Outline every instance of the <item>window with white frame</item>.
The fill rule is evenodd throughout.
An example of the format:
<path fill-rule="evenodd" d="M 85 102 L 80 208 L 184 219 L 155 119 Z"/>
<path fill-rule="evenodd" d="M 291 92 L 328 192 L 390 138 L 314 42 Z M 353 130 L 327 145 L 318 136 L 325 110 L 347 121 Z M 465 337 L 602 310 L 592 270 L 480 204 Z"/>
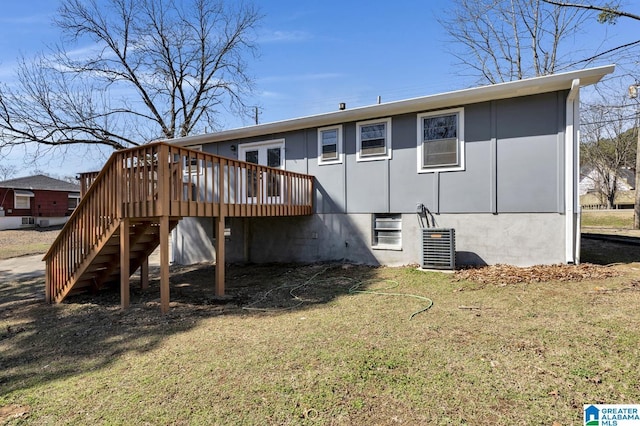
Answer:
<path fill-rule="evenodd" d="M 80 200 L 80 196 L 75 194 L 69 194 L 68 197 L 68 209 L 70 210 L 74 210 L 78 205 Z"/>
<path fill-rule="evenodd" d="M 318 163 L 322 165 L 327 164 L 334 164 L 342 162 L 342 125 L 327 127 L 318 129 Z"/>
<path fill-rule="evenodd" d="M 31 209 L 30 202 L 31 198 L 35 196 L 31 191 L 21 190 L 14 190 L 15 195 L 14 202 L 14 209 Z"/>
<path fill-rule="evenodd" d="M 402 219 L 401 214 L 386 214 L 373 214 L 373 236 L 372 247 L 378 249 L 383 249 L 398 250 L 402 248 Z"/>
<path fill-rule="evenodd" d="M 391 118 L 385 119 L 373 120 L 357 123 L 357 161 L 364 161 L 384 159 L 391 159 Z"/>
<path fill-rule="evenodd" d="M 204 160 L 199 160 L 194 156 L 192 157 L 185 157 L 184 162 L 185 171 L 184 174 L 203 174 Z M 197 145 L 193 146 L 188 146 L 189 149 L 196 151 L 202 151 L 202 145 Z"/>
<path fill-rule="evenodd" d="M 444 111 L 432 112 L 418 115 L 418 172 L 430 172 L 442 170 L 464 170 L 464 143 L 463 108 Z"/>

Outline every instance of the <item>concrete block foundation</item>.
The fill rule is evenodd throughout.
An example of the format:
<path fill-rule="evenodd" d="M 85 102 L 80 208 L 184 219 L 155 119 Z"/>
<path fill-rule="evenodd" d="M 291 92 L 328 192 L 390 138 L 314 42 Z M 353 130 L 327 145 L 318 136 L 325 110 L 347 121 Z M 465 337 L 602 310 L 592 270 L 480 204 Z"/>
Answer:
<path fill-rule="evenodd" d="M 315 214 L 301 217 L 227 218 L 226 261 L 233 263 L 266 263 L 273 262 L 286 263 L 343 262 L 376 265 L 396 266 L 420 263 L 421 231 L 421 221 L 417 214 L 402 214 L 402 247 L 391 249 L 379 249 L 372 246 L 373 234 L 373 214 Z M 557 213 L 515 213 L 511 214 L 445 214 L 433 216 L 430 224 L 443 228 L 454 228 L 456 232 L 456 265 L 508 264 L 518 266 L 564 263 L 565 216 Z M 181 221 L 173 235 L 174 262 L 178 264 L 190 264 L 215 260 L 215 240 L 213 218 L 186 218 Z"/>

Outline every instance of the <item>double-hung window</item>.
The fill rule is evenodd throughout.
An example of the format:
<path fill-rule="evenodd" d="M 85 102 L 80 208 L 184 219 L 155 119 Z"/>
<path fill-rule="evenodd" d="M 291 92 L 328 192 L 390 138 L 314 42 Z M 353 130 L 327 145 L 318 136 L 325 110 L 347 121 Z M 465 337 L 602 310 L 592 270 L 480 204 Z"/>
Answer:
<path fill-rule="evenodd" d="M 30 209 L 31 207 L 30 201 L 34 197 L 34 193 L 30 191 L 24 190 L 14 190 L 15 195 L 14 202 L 14 209 Z"/>
<path fill-rule="evenodd" d="M 68 194 L 68 208 L 69 210 L 73 210 L 78 206 L 80 199 L 80 198 L 79 194 Z"/>
<path fill-rule="evenodd" d="M 186 175 L 203 174 L 204 160 L 199 160 L 194 156 L 189 157 L 184 157 L 184 174 Z M 202 151 L 202 145 L 198 145 L 194 146 L 189 146 L 188 148 L 195 151 Z"/>
<path fill-rule="evenodd" d="M 318 163 L 322 165 L 327 164 L 336 164 L 342 162 L 342 125 L 327 127 L 318 129 Z"/>
<path fill-rule="evenodd" d="M 357 122 L 357 161 L 366 161 L 384 159 L 391 159 L 391 118 Z"/>
<path fill-rule="evenodd" d="M 464 170 L 464 145 L 463 108 L 427 113 L 418 115 L 418 172 L 430 172 L 442 170 Z"/>

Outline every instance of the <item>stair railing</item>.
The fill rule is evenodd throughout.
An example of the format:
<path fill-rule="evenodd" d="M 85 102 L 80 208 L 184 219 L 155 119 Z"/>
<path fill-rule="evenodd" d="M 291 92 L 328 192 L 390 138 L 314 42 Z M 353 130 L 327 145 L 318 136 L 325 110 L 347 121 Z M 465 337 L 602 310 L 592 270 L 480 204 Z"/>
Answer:
<path fill-rule="evenodd" d="M 134 148 L 114 152 L 100 172 L 85 174 L 84 196 L 44 258 L 46 262 L 46 298 L 48 302 L 61 300 L 71 288 L 79 270 L 87 267 L 93 253 L 101 247 L 115 230 L 122 218 L 145 218 L 167 216 L 178 218 L 189 216 L 233 216 L 238 217 L 307 215 L 312 213 L 313 176 L 257 165 L 164 143 L 154 143 Z"/>
<path fill-rule="evenodd" d="M 105 166 L 95 179 L 87 191 L 44 257 L 46 264 L 46 298 L 47 302 L 57 301 L 64 297 L 74 274 L 103 238 L 121 217 L 121 210 L 119 204 L 118 182 L 117 177 L 119 170 L 116 166 L 118 156 L 114 154 L 110 157 Z"/>

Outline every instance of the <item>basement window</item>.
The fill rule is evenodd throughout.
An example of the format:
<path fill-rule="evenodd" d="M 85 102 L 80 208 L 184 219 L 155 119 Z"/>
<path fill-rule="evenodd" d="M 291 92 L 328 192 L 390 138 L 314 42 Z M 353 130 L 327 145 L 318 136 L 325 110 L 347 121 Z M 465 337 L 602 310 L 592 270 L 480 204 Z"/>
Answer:
<path fill-rule="evenodd" d="M 401 214 L 374 214 L 372 219 L 373 227 L 372 238 L 373 236 L 372 247 L 375 249 L 400 250 L 402 247 L 402 219 Z"/>

